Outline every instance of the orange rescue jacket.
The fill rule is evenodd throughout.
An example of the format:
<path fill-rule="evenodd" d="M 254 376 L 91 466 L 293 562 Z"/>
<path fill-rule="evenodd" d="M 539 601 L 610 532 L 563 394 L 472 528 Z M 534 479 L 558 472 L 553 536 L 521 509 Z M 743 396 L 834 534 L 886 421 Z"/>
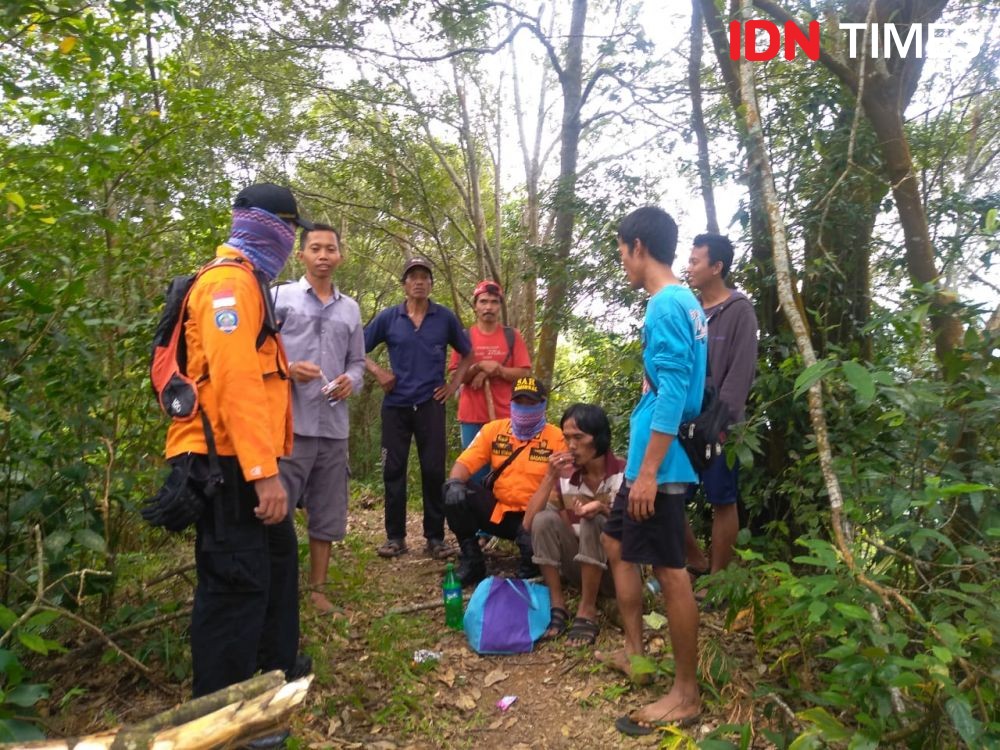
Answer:
<path fill-rule="evenodd" d="M 521 441 L 513 435 L 510 419 L 500 419 L 485 424 L 470 445 L 456 458 L 472 475 L 488 464 L 492 470 L 499 468 L 513 452 L 526 443 L 527 447 L 520 452 L 497 479 L 492 491 L 497 501 L 489 521 L 500 524 L 506 512 L 524 512 L 531 497 L 543 481 L 548 470 L 549 457 L 554 452 L 567 451 L 563 434 L 560 428 L 547 422 L 538 435 L 527 441 Z"/>
<path fill-rule="evenodd" d="M 259 285 L 253 274 L 235 264 L 226 263 L 212 267 L 195 282 L 188 301 L 184 334 L 187 347 L 187 374 L 197 382 L 200 406 L 210 421 L 218 456 L 237 456 L 245 480 L 252 481 L 277 475 L 277 458 L 291 453 L 293 431 L 287 359 L 279 337 L 269 335 L 258 350 L 255 345 L 266 314 Z M 168 459 L 186 452 L 207 454 L 208 450 L 201 418 L 183 422 L 173 421 L 168 428 L 165 454 Z M 243 258 L 234 248 L 222 244 L 217 250 L 216 257 Z"/>

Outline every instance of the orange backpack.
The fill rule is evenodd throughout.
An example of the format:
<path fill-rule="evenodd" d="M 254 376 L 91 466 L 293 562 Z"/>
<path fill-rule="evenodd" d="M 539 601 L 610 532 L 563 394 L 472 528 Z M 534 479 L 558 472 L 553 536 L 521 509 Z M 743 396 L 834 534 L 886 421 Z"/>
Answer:
<path fill-rule="evenodd" d="M 197 273 L 175 277 L 168 286 L 165 297 L 165 304 L 153 338 L 150 369 L 150 381 L 154 395 L 162 411 L 173 420 L 188 421 L 197 416 L 199 407 L 197 384 L 186 372 L 187 359 L 186 342 L 183 334 L 184 324 L 187 319 L 187 303 L 195 281 L 208 270 L 220 264 L 236 264 L 256 277 L 264 299 L 265 319 L 256 341 L 257 350 L 261 347 L 268 336 L 276 333 L 278 328 L 274 321 L 273 308 L 267 288 L 267 281 L 239 258 L 218 258 L 203 266 Z"/>

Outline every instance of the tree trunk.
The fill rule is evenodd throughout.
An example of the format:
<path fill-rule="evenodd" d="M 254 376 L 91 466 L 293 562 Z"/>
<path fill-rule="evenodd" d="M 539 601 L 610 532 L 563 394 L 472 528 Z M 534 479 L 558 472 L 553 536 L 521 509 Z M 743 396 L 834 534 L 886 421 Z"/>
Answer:
<path fill-rule="evenodd" d="M 760 173 L 748 168 L 746 174 L 749 199 L 750 252 L 751 262 L 745 276 L 746 287 L 753 293 L 760 331 L 762 366 L 776 371 L 788 354 L 780 335 L 787 329 L 778 313 L 778 304 L 771 244 Z M 699 0 L 704 21 L 708 30 L 730 105 L 739 121 L 742 101 L 738 68 L 729 57 L 725 23 L 714 0 Z M 784 418 L 768 419 L 762 435 L 763 461 L 768 477 L 781 477 L 791 465 L 789 453 L 789 424 Z M 795 537 L 794 529 L 796 520 L 792 511 L 790 498 L 774 491 L 766 497 L 764 507 L 750 523 L 754 533 L 761 533 L 769 522 L 782 521 L 792 529 L 791 539 Z"/>
<path fill-rule="evenodd" d="M 853 103 L 844 102 L 833 130 L 819 136 L 825 139 L 820 166 L 799 178 L 796 190 L 809 202 L 802 214 L 805 257 L 802 292 L 804 307 L 817 320 L 812 329 L 813 343 L 822 358 L 832 346 L 848 356 L 857 356 L 868 362 L 872 356 L 872 337 L 863 333 L 871 314 L 870 267 L 871 239 L 880 204 L 889 188 L 878 175 L 881 164 L 870 128 L 860 120 L 860 115 Z"/>
<path fill-rule="evenodd" d="M 741 92 L 743 103 L 742 113 L 746 128 L 746 142 L 750 172 L 758 174 L 771 231 L 778 294 L 782 311 L 794 334 L 797 347 L 806 368 L 816 363 L 816 355 L 812 345 L 808 327 L 793 281 L 792 268 L 783 219 L 762 129 L 757 105 L 752 63 L 743 58 L 740 66 Z M 834 471 L 832 454 L 826 422 L 821 379 L 810 387 L 807 393 L 810 420 L 814 434 L 820 466 L 829 499 L 833 532 L 839 550 L 850 563 L 853 559 L 846 542 L 847 535 L 842 514 L 843 499 L 838 477 Z M 753 0 L 741 0 L 745 17 L 749 18 Z"/>
<path fill-rule="evenodd" d="M 521 331 L 527 348 L 534 363 L 536 354 L 536 334 L 535 325 L 536 317 L 537 271 L 533 256 L 541 243 L 539 182 L 541 170 L 540 158 L 545 110 L 547 78 L 547 67 L 544 63 L 539 88 L 539 101 L 533 142 L 529 145 L 524 123 L 524 111 L 521 99 L 516 54 L 512 52 L 513 75 L 512 79 L 516 120 L 518 124 L 518 133 L 524 167 L 526 198 L 523 214 L 527 251 L 515 254 L 515 274 L 520 276 L 522 282 L 508 301 L 512 301 L 516 312 L 512 324 Z"/>
<path fill-rule="evenodd" d="M 560 134 L 560 170 L 555 196 L 555 224 L 552 255 L 546 269 L 546 292 L 534 369 L 537 376 L 545 381 L 551 381 L 559 332 L 566 312 L 568 283 L 567 267 L 572 246 L 575 221 L 578 149 L 581 130 L 580 108 L 582 101 L 582 56 L 587 7 L 586 0 L 573 0 L 569 37 L 567 41 L 564 67 L 559 77 L 559 81 L 563 96 L 563 113 Z"/>
<path fill-rule="evenodd" d="M 702 106 L 702 93 L 700 80 L 703 48 L 703 33 L 700 0 L 692 0 L 692 16 L 690 30 L 689 85 L 691 92 L 692 112 L 691 117 L 692 129 L 696 137 L 698 154 L 697 162 L 702 196 L 705 206 L 707 231 L 719 234 L 719 229 L 712 180 L 708 140 Z"/>
<path fill-rule="evenodd" d="M 880 141 L 886 164 L 885 168 L 904 234 L 907 269 L 913 279 L 921 285 L 938 284 L 940 274 L 937 267 L 926 214 L 903 125 L 902 112 L 899 106 L 886 106 L 888 93 L 873 77 L 866 82 L 864 99 L 866 112 Z M 956 294 L 940 288 L 933 297 L 934 310 L 931 315 L 931 322 L 935 337 L 935 350 L 940 361 L 962 341 L 963 325 L 947 308 L 956 300 Z"/>
<path fill-rule="evenodd" d="M 97 748 L 108 750 L 137 750 L 154 747 L 160 750 L 206 750 L 210 748 L 229 747 L 277 730 L 306 697 L 313 675 L 286 684 L 281 671 L 273 671 L 253 678 L 175 707 L 133 726 L 86 737 L 32 742 L 20 745 L 27 750 L 79 750 Z"/>

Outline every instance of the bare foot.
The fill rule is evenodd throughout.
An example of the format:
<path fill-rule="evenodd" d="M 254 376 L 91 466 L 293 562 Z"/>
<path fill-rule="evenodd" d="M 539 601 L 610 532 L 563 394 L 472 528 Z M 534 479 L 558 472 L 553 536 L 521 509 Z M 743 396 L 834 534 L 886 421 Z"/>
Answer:
<path fill-rule="evenodd" d="M 315 591 L 310 593 L 310 599 L 312 604 L 320 615 L 333 615 L 338 616 L 342 615 L 342 610 L 336 606 L 321 592 Z"/>
<path fill-rule="evenodd" d="M 698 696 L 693 697 L 682 695 L 676 690 L 671 690 L 668 694 L 629 715 L 630 720 L 641 726 L 650 728 L 660 725 L 672 723 L 681 726 L 688 726 L 701 716 L 701 702 Z"/>
<path fill-rule="evenodd" d="M 632 675 L 631 659 L 624 649 L 618 649 L 609 653 L 599 651 L 595 651 L 594 655 L 597 660 L 609 668 L 627 676 L 631 681 L 637 685 L 646 685 L 650 683 L 652 679 L 652 675 L 648 673 L 636 675 Z"/>

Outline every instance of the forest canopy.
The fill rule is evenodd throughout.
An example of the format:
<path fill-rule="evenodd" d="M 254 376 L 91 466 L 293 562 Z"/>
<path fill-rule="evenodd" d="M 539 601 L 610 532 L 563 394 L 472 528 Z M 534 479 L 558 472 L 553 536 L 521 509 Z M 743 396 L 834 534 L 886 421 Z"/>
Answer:
<path fill-rule="evenodd" d="M 987 746 L 1000 741 L 998 703 L 1000 415 L 1000 10 L 990 4 L 939 0 L 740 3 L 585 0 L 541 5 L 516 1 L 126 0 L 6 0 L 0 10 L 0 569 L 0 742 L 41 736 L 36 710 L 49 694 L 24 668 L 50 656 L 83 619 L 109 631 L 130 587 L 126 555 L 175 544 L 142 525 L 136 510 L 161 479 L 164 424 L 147 387 L 149 345 L 168 280 L 199 267 L 226 236 L 232 197 L 247 183 L 266 180 L 291 186 L 307 216 L 339 228 L 346 256 L 336 283 L 361 305 L 363 321 L 400 299 L 399 270 L 415 254 L 436 265 L 434 297 L 471 324 L 471 290 L 484 277 L 503 283 L 506 322 L 522 330 L 539 376 L 552 383 L 551 420 L 574 401 L 597 401 L 611 414 L 619 448 L 643 377 L 638 339 L 644 301 L 623 282 L 615 240 L 617 220 L 634 207 L 656 203 L 679 219 L 681 274 L 692 236 L 707 230 L 726 233 L 738 246 L 732 281 L 753 300 L 760 326 L 760 353 L 747 421 L 731 434 L 726 451 L 741 463 L 745 517 L 739 563 L 713 587 L 736 610 L 753 610 L 755 644 L 786 654 L 768 680 L 799 718 L 772 743 L 782 747 Z M 819 21 L 824 36 L 819 59 L 731 60 L 729 20 L 747 15 L 780 23 Z M 931 56 L 848 57 L 841 23 L 951 24 L 950 40 Z M 379 389 L 370 382 L 351 403 L 351 466 L 355 486 L 379 489 Z M 282 278 L 298 278 L 302 266 L 290 262 Z M 459 445 L 451 407 L 451 450 Z"/>

